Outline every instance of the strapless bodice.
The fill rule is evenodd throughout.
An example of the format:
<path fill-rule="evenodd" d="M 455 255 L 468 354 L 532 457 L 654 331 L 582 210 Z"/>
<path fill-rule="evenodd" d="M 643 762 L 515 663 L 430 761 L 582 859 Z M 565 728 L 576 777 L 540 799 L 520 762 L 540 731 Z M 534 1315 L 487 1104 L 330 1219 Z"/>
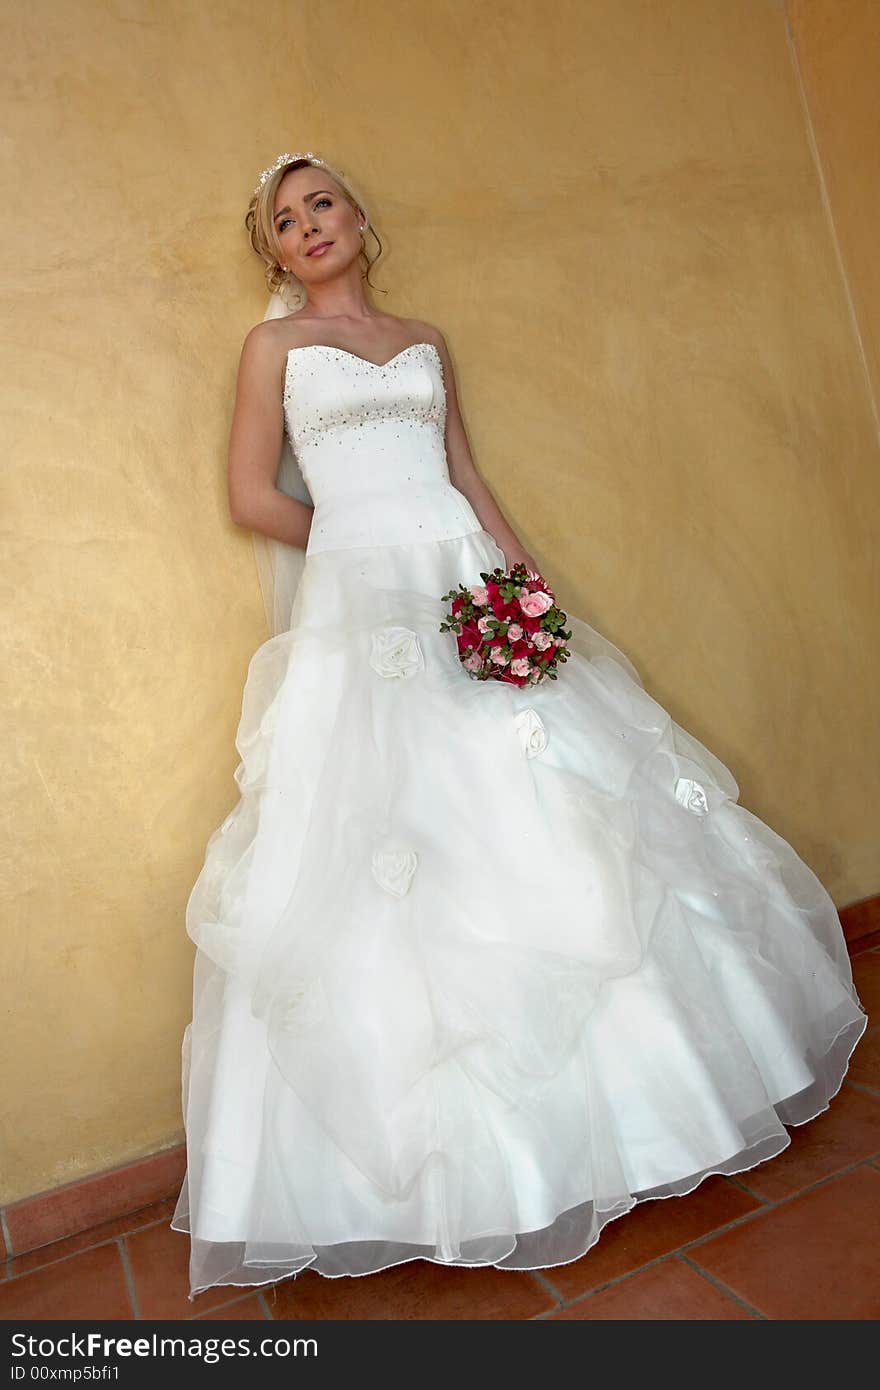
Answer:
<path fill-rule="evenodd" d="M 443 540 L 483 529 L 467 498 L 451 484 L 445 447 L 446 399 L 441 358 L 434 344 L 412 343 L 384 364 L 377 364 L 330 345 L 310 345 L 290 350 L 287 359 L 283 397 L 285 429 L 315 507 L 306 553 L 322 550 Z"/>

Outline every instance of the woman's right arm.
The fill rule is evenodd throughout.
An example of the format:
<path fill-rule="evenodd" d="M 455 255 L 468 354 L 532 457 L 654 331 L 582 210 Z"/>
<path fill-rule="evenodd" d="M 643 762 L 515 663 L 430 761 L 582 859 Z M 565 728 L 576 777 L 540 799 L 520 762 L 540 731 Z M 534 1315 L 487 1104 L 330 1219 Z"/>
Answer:
<path fill-rule="evenodd" d="M 278 490 L 276 482 L 283 443 L 284 424 L 280 357 L 277 334 L 267 325 L 260 324 L 251 329 L 242 347 L 228 451 L 228 482 L 230 515 L 235 524 L 304 549 L 307 544 L 314 508 Z"/>

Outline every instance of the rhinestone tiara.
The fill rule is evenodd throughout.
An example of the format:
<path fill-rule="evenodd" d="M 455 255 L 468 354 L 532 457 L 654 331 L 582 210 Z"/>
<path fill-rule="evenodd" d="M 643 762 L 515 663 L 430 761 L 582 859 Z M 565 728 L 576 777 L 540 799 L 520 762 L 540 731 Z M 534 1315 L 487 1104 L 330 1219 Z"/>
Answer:
<path fill-rule="evenodd" d="M 307 159 L 318 165 L 328 167 L 320 157 L 309 151 L 302 153 L 294 153 L 286 152 L 279 155 L 272 165 L 262 171 L 254 190 L 254 195 L 258 194 L 265 183 L 277 170 L 287 164 L 300 159 Z"/>

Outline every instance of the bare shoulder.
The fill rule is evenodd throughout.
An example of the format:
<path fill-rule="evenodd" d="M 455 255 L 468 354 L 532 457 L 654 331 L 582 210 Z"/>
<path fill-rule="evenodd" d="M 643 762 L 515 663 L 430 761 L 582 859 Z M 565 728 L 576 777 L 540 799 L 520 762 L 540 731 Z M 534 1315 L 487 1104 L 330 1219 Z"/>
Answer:
<path fill-rule="evenodd" d="M 413 333 L 419 341 L 427 342 L 435 346 L 442 362 L 447 389 L 447 394 L 452 396 L 452 403 L 454 407 L 455 387 L 455 379 L 453 365 L 448 344 L 442 331 L 436 325 L 424 320 L 412 319 L 410 323 Z"/>
<path fill-rule="evenodd" d="M 242 350 L 242 356 L 264 360 L 281 350 L 284 342 L 284 335 L 280 328 L 284 320 L 276 319 L 259 322 L 251 328 L 245 337 Z"/>
<path fill-rule="evenodd" d="M 442 365 L 448 414 L 453 417 L 458 413 L 458 405 L 455 373 L 449 347 L 443 332 L 435 325 L 426 321 L 414 319 L 410 320 L 413 330 L 419 341 L 429 342 L 437 349 Z"/>
<path fill-rule="evenodd" d="M 286 361 L 286 353 L 291 345 L 289 329 L 284 330 L 285 319 L 270 319 L 254 325 L 245 336 L 241 352 L 240 367 L 240 376 L 251 381 L 258 378 L 268 383 L 281 382 Z"/>
<path fill-rule="evenodd" d="M 324 335 L 323 322 L 320 317 L 311 318 L 299 311 L 279 318 L 265 320 L 255 325 L 246 336 L 245 343 L 252 345 L 251 351 L 267 354 L 277 353 L 283 356 L 294 347 L 307 346 L 314 341 L 315 334 Z"/>
<path fill-rule="evenodd" d="M 260 345 L 263 350 L 270 350 L 274 347 L 284 348 L 295 345 L 307 337 L 308 329 L 306 323 L 296 324 L 297 315 L 288 315 L 283 317 L 262 321 L 252 327 L 246 337 L 245 342 L 250 340 Z"/>
<path fill-rule="evenodd" d="M 406 320 L 410 332 L 415 336 L 419 336 L 420 340 L 430 343 L 438 348 L 441 352 L 448 351 L 446 342 L 443 334 L 437 326 L 426 321 L 413 318 Z"/>

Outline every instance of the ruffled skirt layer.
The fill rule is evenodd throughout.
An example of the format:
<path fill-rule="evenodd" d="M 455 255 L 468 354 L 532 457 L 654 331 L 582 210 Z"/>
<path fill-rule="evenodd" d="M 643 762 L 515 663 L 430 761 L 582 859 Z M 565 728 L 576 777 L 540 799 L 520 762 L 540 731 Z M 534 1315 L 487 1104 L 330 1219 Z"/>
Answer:
<path fill-rule="evenodd" d="M 555 680 L 528 689 L 470 679 L 461 667 L 440 595 L 504 562 L 491 536 L 480 531 L 449 540 L 309 554 L 287 631 L 260 646 L 250 663 L 237 739 L 239 802 L 212 837 L 187 909 L 187 929 L 197 947 L 192 1021 L 184 1036 L 182 1087 L 189 1165 L 171 1225 L 191 1235 L 190 1296 L 212 1285 L 268 1283 L 309 1267 L 327 1276 L 363 1275 L 413 1258 L 521 1270 L 574 1261 L 639 1200 L 686 1194 L 710 1173 L 735 1173 L 772 1157 L 791 1142 L 787 1130 L 827 1109 L 865 1027 L 835 906 L 818 879 L 785 841 L 740 805 L 732 774 L 648 695 L 627 658 L 584 622 L 569 616 L 574 653 Z"/>

